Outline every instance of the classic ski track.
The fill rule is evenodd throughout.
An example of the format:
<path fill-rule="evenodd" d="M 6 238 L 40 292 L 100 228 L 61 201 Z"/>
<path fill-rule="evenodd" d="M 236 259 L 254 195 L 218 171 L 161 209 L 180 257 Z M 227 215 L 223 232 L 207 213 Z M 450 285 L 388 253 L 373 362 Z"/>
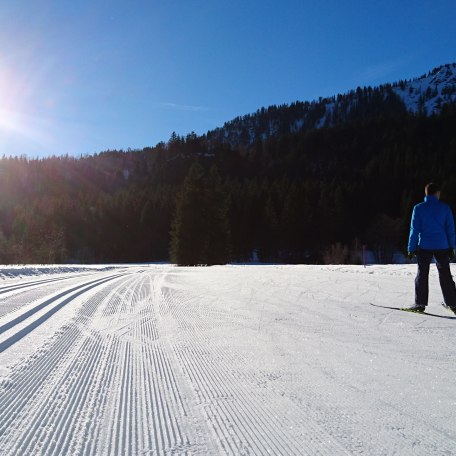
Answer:
<path fill-rule="evenodd" d="M 29 359 L 12 366 L 10 375 L 0 382 L 0 454 L 5 456 L 28 455 L 191 455 L 219 454 L 236 455 L 388 455 L 454 455 L 455 432 L 447 426 L 438 428 L 418 412 L 409 398 L 391 394 L 386 386 L 377 398 L 359 384 L 337 374 L 331 365 L 313 358 L 311 364 L 301 357 L 302 370 L 295 371 L 280 363 L 281 351 L 290 349 L 289 337 L 304 346 L 307 328 L 319 337 L 328 351 L 337 350 L 338 339 L 333 336 L 350 334 L 353 339 L 366 335 L 349 314 L 298 306 L 303 317 L 293 322 L 295 308 L 289 305 L 290 313 L 281 315 L 279 309 L 283 304 L 311 298 L 317 294 L 310 288 L 304 295 L 301 287 L 271 287 L 265 292 L 261 286 L 266 280 L 214 283 L 188 269 L 163 269 L 120 274 L 110 282 L 100 283 L 86 296 L 82 294 L 71 319 Z M 419 369 L 432 359 L 432 351 L 419 353 L 425 359 L 382 350 L 382 326 L 374 326 L 369 354 L 390 357 L 393 364 L 407 363 L 410 369 Z M 270 343 L 268 353 L 278 359 L 277 371 L 250 358 L 255 351 L 246 351 L 241 344 L 226 345 L 225 340 L 218 341 L 219 334 L 232 338 L 244 332 L 257 344 Z M 389 435 L 389 449 L 382 449 L 382 437 Z M 443 364 L 435 364 L 435 375 L 443 375 Z M 334 302 L 342 302 L 331 293 L 322 293 Z M 256 303 L 256 311 L 247 303 L 249 295 Z M 376 411 L 375 422 L 371 422 L 370 408 Z M 312 317 L 313 326 L 306 326 L 307 317 Z M 439 330 L 420 326 L 416 330 Z M 79 283 L 81 290 L 88 285 Z"/>
<path fill-rule="evenodd" d="M 82 399 L 87 397 L 87 385 L 95 383 L 86 380 L 96 376 L 96 366 L 103 365 L 99 363 L 100 357 L 99 337 L 93 336 L 88 339 L 80 338 L 82 331 L 75 335 L 78 325 L 74 325 L 65 333 L 68 338 L 67 345 L 58 340 L 56 356 L 51 357 L 51 361 L 61 361 L 64 348 L 69 349 L 66 363 L 51 364 L 55 375 L 59 380 L 51 389 L 44 387 L 37 395 L 37 391 L 43 382 L 37 382 L 36 365 L 30 371 L 29 382 L 23 382 L 21 391 L 16 387 L 10 396 L 10 400 L 15 398 L 22 402 L 10 404 L 10 410 L 14 410 L 14 416 L 6 415 L 3 420 L 5 433 L 12 437 L 3 435 L 3 447 L 8 454 L 58 454 L 62 451 L 76 450 L 75 444 L 71 447 L 68 439 L 71 433 L 62 431 L 57 435 L 67 435 L 67 440 L 56 439 L 56 429 L 69 431 L 70 416 L 78 416 L 78 407 Z M 183 402 L 169 362 L 160 349 L 152 348 L 146 343 L 146 356 L 143 365 L 144 376 L 148 377 L 146 398 L 152 397 L 148 404 L 154 410 L 152 423 L 155 428 L 154 442 L 149 447 L 161 454 L 176 452 L 180 454 L 193 454 L 189 439 L 183 436 L 175 418 L 180 414 L 186 414 Z M 131 346 L 127 344 L 124 348 L 125 363 L 116 365 L 122 373 L 121 382 L 123 388 L 118 391 L 120 405 L 114 420 L 117 424 L 110 441 L 111 454 L 135 454 L 141 444 L 139 440 L 143 430 L 136 432 L 139 422 L 145 421 L 131 417 L 134 386 L 131 379 L 134 370 L 130 369 L 134 357 Z M 137 292 L 132 285 L 125 294 L 127 298 L 121 300 L 117 309 L 111 307 L 107 313 L 113 315 L 116 320 L 120 314 L 130 311 Z M 23 423 L 16 419 L 16 437 L 11 421 L 16 418 L 21 408 L 20 404 L 27 418 L 34 414 L 26 411 L 35 411 L 35 415 L 31 422 L 32 426 L 27 433 L 23 433 Z M 145 321 L 140 321 L 139 328 L 146 328 L 149 340 L 157 340 L 157 330 L 148 316 Z M 156 376 L 152 376 L 144 366 L 155 365 Z M 116 356 L 118 351 L 105 348 L 105 353 L 109 353 L 113 360 Z M 62 403 L 59 397 L 72 398 L 71 403 Z M 86 325 L 87 314 L 77 320 Z M 97 389 L 90 397 L 99 397 L 101 393 Z M 96 454 L 86 445 L 85 449 L 88 454 Z M 71 429 L 78 429 L 77 423 L 72 423 Z M 171 395 L 171 400 L 165 396 L 168 390 Z M 28 379 L 23 374 L 21 380 Z M 147 400 L 143 396 L 142 405 Z M 78 335 L 80 340 L 74 343 Z M 111 368 L 110 377 L 114 375 Z M 45 376 L 42 371 L 41 379 Z"/>
<path fill-rule="evenodd" d="M 91 284 L 95 284 L 109 278 L 115 277 L 119 277 L 123 274 L 116 274 L 114 275 L 101 277 L 80 283 L 73 287 L 68 289 L 65 289 L 57 294 L 51 295 L 46 299 L 41 302 L 33 304 L 33 307 L 16 316 L 12 316 L 10 321 L 2 322 L 0 328 L 0 334 L 5 331 L 9 329 L 16 324 L 24 320 L 40 310 L 50 305 L 55 301 L 81 289 Z M 2 321 L 6 319 L 5 317 L 2 317 Z"/>
<path fill-rule="evenodd" d="M 99 454 L 137 454 L 151 452 L 155 454 L 195 454 L 196 449 L 194 440 L 185 435 L 179 423 L 187 414 L 167 355 L 159 343 L 159 333 L 151 315 L 153 311 L 153 305 L 148 294 L 144 292 L 143 299 L 148 297 L 149 306 L 140 310 L 140 317 L 126 333 L 123 328 L 123 336 L 128 336 L 122 346 L 119 356 L 123 360 L 114 376 L 114 383 L 119 383 L 123 387 L 116 390 L 111 399 L 116 406 L 111 408 L 113 415 L 109 426 L 102 439 L 105 450 Z M 144 279 L 140 285 L 137 301 L 141 302 L 141 291 L 150 290 L 149 281 Z M 128 337 L 140 343 L 137 347 L 129 342 Z M 138 391 L 138 378 L 141 386 L 142 391 Z M 125 306 L 119 306 L 125 310 Z"/>
<path fill-rule="evenodd" d="M 42 302 L 36 304 L 31 308 L 19 315 L 15 316 L 10 320 L 3 323 L 0 327 L 0 337 L 4 332 L 7 336 L 0 339 L 0 353 L 12 346 L 31 333 L 35 329 L 46 321 L 75 298 L 98 286 L 122 276 L 124 274 L 117 274 L 92 281 L 84 282 L 83 284 L 64 291 Z M 44 309 L 46 309 L 46 313 L 38 314 L 37 318 L 35 315 Z M 20 326 L 18 330 L 14 332 L 15 326 Z"/>
<path fill-rule="evenodd" d="M 49 289 L 50 285 L 54 286 L 55 290 L 62 289 L 62 282 L 66 280 L 70 281 L 75 281 L 75 283 L 80 283 L 80 279 L 90 275 L 85 273 L 85 274 L 76 275 L 60 278 L 49 279 L 35 283 L 30 283 L 27 285 L 17 286 L 5 291 L 4 295 L 0 295 L 0 319 L 4 319 L 9 314 L 17 311 L 22 306 L 24 302 L 31 302 L 49 295 Z M 90 274 L 93 278 L 95 274 Z"/>
<path fill-rule="evenodd" d="M 127 417 L 127 422 L 123 421 L 124 429 L 120 436 L 120 440 L 124 439 L 124 443 L 121 442 L 122 451 L 126 451 L 126 454 L 131 454 L 126 450 L 133 448 L 132 454 L 136 454 L 134 442 L 132 440 L 133 431 L 126 433 L 125 426 L 127 426 L 130 430 L 129 421 L 130 417 Z M 93 349 L 87 350 L 87 346 L 82 345 L 88 352 L 85 359 L 94 360 L 94 361 L 88 364 L 82 375 L 73 374 L 73 378 L 79 379 L 84 378 L 91 377 L 90 373 L 93 369 L 93 364 L 97 359 L 100 360 L 100 358 L 96 356 L 97 352 Z M 66 450 L 71 448 L 66 440 L 62 442 L 58 442 L 52 447 L 46 444 L 43 447 L 43 454 L 52 454 L 53 447 L 55 450 L 55 454 L 59 454 L 59 451 Z M 86 397 L 86 389 L 89 382 L 84 385 L 84 382 L 77 386 L 78 390 L 77 390 L 75 385 L 72 390 L 71 387 L 67 387 L 69 397 L 73 397 L 75 391 L 79 391 L 82 388 L 86 388 L 78 395 L 83 398 Z M 127 288 L 127 299 L 123 299 L 120 306 L 125 310 L 128 306 L 127 302 L 131 302 L 132 293 L 134 296 L 135 292 L 130 293 L 130 290 L 133 290 L 134 286 Z M 133 388 L 130 388 L 131 385 L 124 381 L 123 397 L 130 397 L 132 393 L 128 393 L 125 391 L 133 391 Z M 99 452 L 86 445 L 84 454 L 99 454 Z M 20 448 L 26 452 L 26 453 L 33 448 L 34 454 L 37 450 L 36 444 L 34 447 L 33 442 L 30 447 Z M 117 351 L 115 350 L 104 349 L 110 353 L 111 358 L 115 358 Z M 61 384 L 55 389 L 60 392 L 65 389 L 65 384 Z M 100 393 L 96 388 L 95 391 L 92 395 L 92 397 L 99 397 Z M 129 407 L 130 403 L 123 401 L 124 403 L 122 407 L 127 407 L 130 412 L 131 407 Z M 77 424 L 73 423 L 70 429 L 79 429 Z M 77 402 L 72 408 L 70 404 L 70 410 L 76 411 Z M 76 359 L 81 360 L 81 353 L 78 353 Z M 46 410 L 46 415 L 50 420 L 49 415 L 50 411 Z M 73 435 L 70 433 L 66 433 L 67 437 Z M 90 339 L 88 343 L 86 340 L 85 344 L 91 343 L 93 345 Z M 109 376 L 112 376 L 112 370 L 111 368 Z M 37 419 L 37 422 L 42 422 L 42 419 Z M 130 367 L 129 361 L 126 367 Z M 126 366 L 121 366 L 122 370 Z M 112 366 L 114 364 L 110 363 L 108 364 Z M 134 281 L 138 282 L 138 278 Z M 77 364 L 81 364 L 78 360 Z M 64 408 L 68 408 L 67 404 Z M 72 416 L 71 412 L 68 416 Z"/>
<path fill-rule="evenodd" d="M 27 282 L 19 281 L 13 284 L 0 287 L 0 294 L 4 294 L 18 289 L 30 287 L 37 285 L 42 285 L 48 284 L 54 282 L 58 282 L 69 279 L 81 278 L 89 275 L 93 276 L 97 271 L 93 273 L 89 272 L 81 272 L 81 273 L 64 276 L 55 277 L 51 277 L 44 279 L 38 279 Z"/>
<path fill-rule="evenodd" d="M 82 306 L 74 325 L 68 325 L 63 332 L 46 351 L 29 364 L 15 372 L 11 378 L 8 390 L 0 402 L 0 409 L 9 411 L 1 416 L 0 425 L 0 440 L 4 439 L 7 445 L 9 441 L 16 450 L 6 448 L 5 454 L 22 454 L 17 452 L 18 447 L 31 444 L 30 440 L 37 434 L 32 431 L 24 433 L 22 426 L 28 422 L 35 427 L 40 426 L 40 419 L 36 418 L 36 414 L 48 414 L 48 407 L 55 408 L 60 401 L 53 402 L 51 399 L 58 397 L 61 384 L 68 382 L 70 377 L 75 378 L 76 374 L 71 370 L 72 363 L 77 362 L 79 353 L 85 342 L 83 323 L 93 314 L 100 302 L 105 297 L 104 290 L 100 290 Z M 111 288 L 120 287 L 116 283 L 105 283 L 103 288 Z M 15 421 L 21 412 L 24 417 L 24 424 L 19 420 Z M 53 378 L 58 378 L 58 383 L 49 382 Z M 13 432 L 15 429 L 20 436 L 15 436 Z M 35 450 L 28 454 L 38 454 Z M 13 434 L 9 440 L 8 434 Z M 29 417 L 35 415 L 35 419 Z"/>

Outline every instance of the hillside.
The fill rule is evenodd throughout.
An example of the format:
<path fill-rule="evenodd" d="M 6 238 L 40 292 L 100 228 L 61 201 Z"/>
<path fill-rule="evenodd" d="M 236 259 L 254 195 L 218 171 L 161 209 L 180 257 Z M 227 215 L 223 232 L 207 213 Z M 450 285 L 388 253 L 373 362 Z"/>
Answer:
<path fill-rule="evenodd" d="M 444 106 L 456 102 L 456 62 L 435 68 L 427 74 L 412 80 L 405 80 L 376 87 L 370 87 L 358 88 L 347 93 L 310 102 L 297 102 L 290 105 L 272 106 L 258 110 L 255 114 L 238 117 L 228 122 L 223 127 L 207 133 L 208 141 L 216 143 L 225 142 L 234 147 L 247 147 L 252 145 L 259 139 L 263 140 L 274 137 L 326 127 L 331 127 L 351 121 L 370 118 L 380 115 L 398 115 L 404 112 L 416 114 L 431 115 L 440 114 Z"/>
<path fill-rule="evenodd" d="M 393 250 L 405 248 L 411 206 L 421 200 L 424 184 L 432 179 L 442 183 L 444 200 L 456 207 L 456 177 L 452 170 L 456 168 L 456 110 L 454 86 L 455 65 L 448 65 L 414 80 L 373 88 L 356 89 L 348 94 L 312 103 L 296 103 L 290 106 L 271 107 L 228 123 L 221 129 L 202 136 L 190 134 L 185 137 L 174 134 L 168 142 L 141 150 L 111 151 L 79 158 L 65 156 L 36 160 L 4 156 L 0 161 L 0 263 L 165 261 L 169 259 L 170 233 L 176 211 L 176 201 L 190 167 L 198 161 L 206 172 L 216 166 L 220 179 L 218 193 L 223 193 L 226 201 L 225 222 L 229 226 L 231 261 L 262 260 L 284 262 L 359 262 L 354 247 L 365 243 L 375 251 L 378 262 L 390 262 Z"/>

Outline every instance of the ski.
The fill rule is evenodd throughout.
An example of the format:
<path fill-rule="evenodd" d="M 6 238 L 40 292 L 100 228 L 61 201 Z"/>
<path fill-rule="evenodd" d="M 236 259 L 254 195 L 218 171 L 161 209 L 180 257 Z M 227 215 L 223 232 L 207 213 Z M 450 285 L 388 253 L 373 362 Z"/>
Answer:
<path fill-rule="evenodd" d="M 452 308 L 451 308 L 443 302 L 442 304 L 441 302 L 442 307 L 443 307 L 449 312 L 454 315 L 455 313 L 456 315 L 456 312 L 453 311 Z"/>
<path fill-rule="evenodd" d="M 412 310 L 405 308 L 389 306 L 380 305 L 372 303 L 369 303 L 370 305 L 375 307 L 393 310 L 396 310 L 409 313 L 421 315 L 428 316 L 436 317 L 446 319 L 456 320 L 456 316 L 452 316 L 440 315 L 427 312 L 426 311 L 422 312 Z"/>

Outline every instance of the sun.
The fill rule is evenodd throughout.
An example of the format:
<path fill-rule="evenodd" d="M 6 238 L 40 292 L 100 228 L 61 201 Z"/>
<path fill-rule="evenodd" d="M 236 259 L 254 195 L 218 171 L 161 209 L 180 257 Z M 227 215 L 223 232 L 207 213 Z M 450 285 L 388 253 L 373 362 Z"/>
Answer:
<path fill-rule="evenodd" d="M 20 127 L 17 124 L 17 116 L 14 112 L 14 100 L 16 97 L 17 88 L 11 76 L 5 69 L 0 67 L 0 127 L 4 130 L 16 130 Z"/>
<path fill-rule="evenodd" d="M 14 78 L 13 75 L 4 69 L 0 68 L 0 145 L 13 144 L 22 145 L 26 154 L 30 147 L 41 149 L 45 149 L 52 141 L 52 126 L 50 121 L 43 116 L 43 111 L 35 108 L 33 100 L 33 83 L 20 78 Z M 0 150 L 0 153 L 5 152 L 9 152 Z"/>

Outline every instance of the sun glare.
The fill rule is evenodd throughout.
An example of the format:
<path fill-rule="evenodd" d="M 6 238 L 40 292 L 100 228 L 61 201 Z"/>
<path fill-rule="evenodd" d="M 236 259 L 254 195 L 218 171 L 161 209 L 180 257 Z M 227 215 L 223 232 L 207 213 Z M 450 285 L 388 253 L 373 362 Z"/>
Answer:
<path fill-rule="evenodd" d="M 24 144 L 24 153 L 28 152 L 28 148 L 32 145 L 47 149 L 52 143 L 51 128 L 51 122 L 43 116 L 31 114 L 33 106 L 31 105 L 30 88 L 22 87 L 20 81 L 15 81 L 14 78 L 5 71 L 0 71 L 0 145 L 4 146 L 14 140 Z M 9 153 L 9 150 L 0 150 L 0 153 Z"/>

